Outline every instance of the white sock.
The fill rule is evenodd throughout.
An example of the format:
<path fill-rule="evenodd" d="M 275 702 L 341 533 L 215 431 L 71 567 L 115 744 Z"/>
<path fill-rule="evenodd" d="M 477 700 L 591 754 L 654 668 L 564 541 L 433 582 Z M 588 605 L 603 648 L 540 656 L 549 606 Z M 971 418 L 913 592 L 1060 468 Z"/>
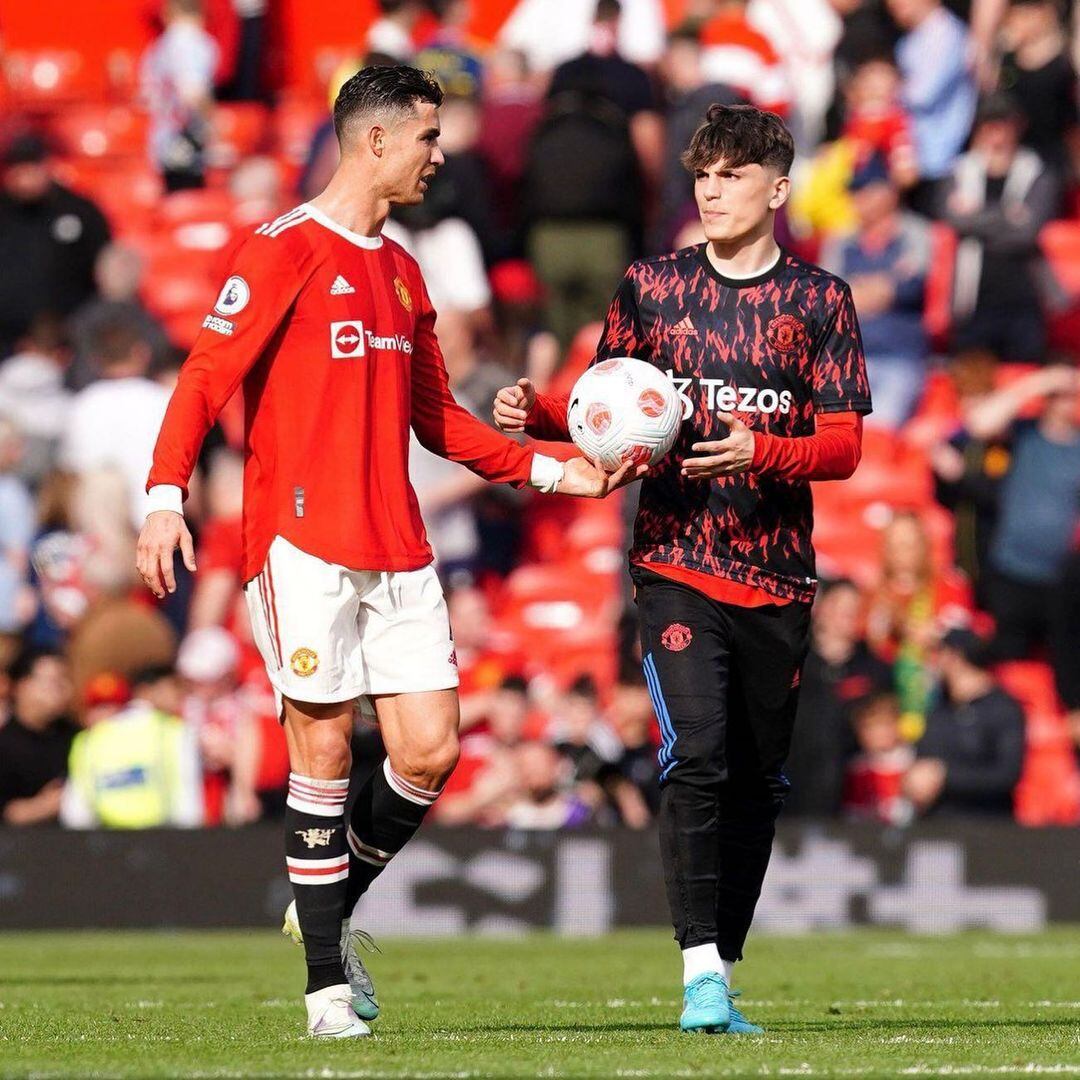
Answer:
<path fill-rule="evenodd" d="M 736 961 L 730 960 L 722 959 L 723 971 L 724 976 L 730 990 L 733 984 L 733 978 L 734 968 Z"/>
<path fill-rule="evenodd" d="M 715 944 L 706 944 L 682 949 L 682 955 L 684 966 L 684 986 L 688 985 L 697 977 L 708 972 L 723 973 L 722 961 Z"/>

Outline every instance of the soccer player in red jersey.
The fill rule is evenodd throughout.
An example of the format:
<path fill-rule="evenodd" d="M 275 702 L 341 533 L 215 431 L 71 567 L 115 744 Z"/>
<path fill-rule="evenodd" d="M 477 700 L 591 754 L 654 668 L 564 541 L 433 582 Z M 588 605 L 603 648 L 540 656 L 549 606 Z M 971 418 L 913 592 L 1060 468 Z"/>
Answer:
<path fill-rule="evenodd" d="M 789 195 L 793 140 L 778 116 L 747 106 L 712 106 L 682 159 L 692 173 L 706 244 L 632 263 L 610 306 L 595 359 L 629 356 L 654 363 L 669 374 L 683 398 L 685 421 L 672 453 L 644 479 L 630 558 L 637 599 L 645 672 L 662 733 L 660 831 L 669 902 L 684 965 L 683 1030 L 758 1033 L 729 1000 L 732 969 L 742 952 L 771 852 L 775 822 L 789 785 L 781 770 L 789 749 L 815 586 L 810 481 L 847 478 L 860 458 L 862 417 L 871 407 L 860 334 L 848 285 L 780 248 L 774 237 L 774 217 Z M 494 416 L 501 429 L 567 439 L 567 400 L 537 394 L 524 378 L 496 396 Z"/>
<path fill-rule="evenodd" d="M 358 897 L 416 831 L 458 759 L 458 674 L 446 607 L 408 474 L 409 426 L 427 448 L 491 480 L 598 498 L 644 470 L 623 468 L 609 477 L 581 457 L 562 464 L 523 448 L 471 416 L 453 400 L 435 333 L 435 315 L 417 264 L 402 248 L 380 235 L 391 204 L 419 203 L 443 158 L 438 146 L 441 90 L 432 77 L 411 67 L 364 69 L 344 85 L 333 108 L 342 161 L 321 195 L 258 229 L 239 247 L 219 297 L 183 367 L 159 434 L 147 487 L 152 505 L 138 542 L 138 571 L 158 597 L 174 589 L 173 556 L 178 546 L 190 571 L 196 567 L 181 504 L 202 441 L 222 406 L 242 386 L 246 417 L 242 577 L 254 635 L 282 707 L 291 765 L 286 814 L 286 862 L 296 901 L 286 914 L 286 930 L 306 946 L 308 1031 L 328 1038 L 365 1035 L 378 1009 L 371 983 L 344 930 Z M 388 756 L 358 792 L 349 820 L 345 821 L 354 702 L 373 703 Z"/>

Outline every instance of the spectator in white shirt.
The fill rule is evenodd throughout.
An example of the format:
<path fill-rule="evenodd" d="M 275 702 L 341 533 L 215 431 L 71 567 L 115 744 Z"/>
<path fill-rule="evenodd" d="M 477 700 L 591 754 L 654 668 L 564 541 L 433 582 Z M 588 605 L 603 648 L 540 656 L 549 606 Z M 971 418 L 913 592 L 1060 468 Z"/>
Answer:
<path fill-rule="evenodd" d="M 203 6 L 201 0 L 167 0 L 163 12 L 165 31 L 147 50 L 143 57 L 141 76 L 143 94 L 151 114 L 150 153 L 170 191 L 204 186 L 204 156 L 213 104 L 214 78 L 219 59 L 219 47 L 203 26 Z"/>
<path fill-rule="evenodd" d="M 147 377 L 152 349 L 131 321 L 117 318 L 97 327 L 94 357 L 102 378 L 74 396 L 60 455 L 60 464 L 66 470 L 80 476 L 92 471 L 113 467 L 123 475 L 129 495 L 131 519 L 136 528 L 140 527 L 147 511 L 145 485 L 157 436 L 169 400 L 169 391 Z"/>

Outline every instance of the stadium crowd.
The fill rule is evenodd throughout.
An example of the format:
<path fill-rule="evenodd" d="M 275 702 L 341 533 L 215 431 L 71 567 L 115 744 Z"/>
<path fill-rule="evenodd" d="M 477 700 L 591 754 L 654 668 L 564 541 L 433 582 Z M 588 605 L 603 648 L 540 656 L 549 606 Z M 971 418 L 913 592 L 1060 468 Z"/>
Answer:
<path fill-rule="evenodd" d="M 977 0 L 962 7 L 933 0 L 690 0 L 563 0 L 558 22 L 531 0 L 518 5 L 493 44 L 471 37 L 469 0 L 388 0 L 320 92 L 272 88 L 260 45 L 273 0 L 231 5 L 169 0 L 128 99 L 100 103 L 49 91 L 8 64 L 0 179 L 0 815 L 7 826 L 57 821 L 72 827 L 239 825 L 282 812 L 288 763 L 269 685 L 251 639 L 240 591 L 241 403 L 232 401 L 208 441 L 185 513 L 197 534 L 198 569 L 161 605 L 134 584 L 134 545 L 152 446 L 180 363 L 215 295 L 235 236 L 321 190 L 337 154 L 326 98 L 361 63 L 411 62 L 436 71 L 449 94 L 440 115 L 446 164 L 423 205 L 396 211 L 386 229 L 418 257 L 439 313 L 438 332 L 456 398 L 485 418 L 495 391 L 525 373 L 542 389 L 570 385 L 589 360 L 609 298 L 631 259 L 700 241 L 691 184 L 678 156 L 710 101 L 747 101 L 782 113 L 800 148 L 782 242 L 850 282 L 862 325 L 874 398 L 861 468 L 849 483 L 816 486 L 820 587 L 792 757 L 789 812 L 906 824 L 928 813 L 1013 814 L 1024 824 L 1080 823 L 1080 380 L 1080 252 L 1077 21 L 1053 0 Z M 448 593 L 462 683 L 462 759 L 433 813 L 440 823 L 548 829 L 595 823 L 646 827 L 656 809 L 656 721 L 641 669 L 623 557 L 634 489 L 598 505 L 496 488 L 414 445 L 413 479 Z M 379 759 L 378 732 L 357 715 L 357 769 Z"/>

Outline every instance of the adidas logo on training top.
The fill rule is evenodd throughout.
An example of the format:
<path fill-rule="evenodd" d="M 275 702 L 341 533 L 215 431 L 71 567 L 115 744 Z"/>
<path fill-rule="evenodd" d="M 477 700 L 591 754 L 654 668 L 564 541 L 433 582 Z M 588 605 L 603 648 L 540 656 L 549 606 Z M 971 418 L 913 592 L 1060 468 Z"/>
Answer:
<path fill-rule="evenodd" d="M 349 284 L 343 276 L 339 274 L 336 278 L 330 290 L 330 295 L 341 295 L 355 293 L 355 288 Z"/>
<path fill-rule="evenodd" d="M 672 336 L 697 336 L 697 332 L 690 320 L 689 314 L 669 329 Z"/>

